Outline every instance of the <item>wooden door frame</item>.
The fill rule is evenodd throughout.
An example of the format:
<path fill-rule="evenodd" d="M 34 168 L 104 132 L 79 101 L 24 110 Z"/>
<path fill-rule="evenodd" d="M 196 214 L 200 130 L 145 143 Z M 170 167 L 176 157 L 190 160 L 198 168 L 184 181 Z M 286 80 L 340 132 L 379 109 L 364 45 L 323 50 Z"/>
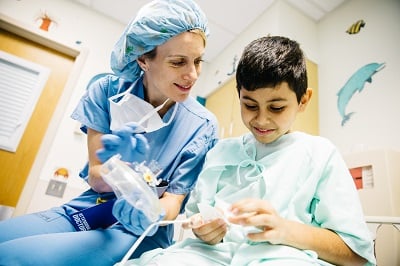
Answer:
<path fill-rule="evenodd" d="M 88 50 L 84 48 L 78 47 L 63 43 L 51 37 L 48 33 L 32 27 L 3 14 L 0 14 L 0 27 L 10 32 L 47 47 L 72 57 L 74 61 L 71 71 L 67 80 L 59 101 L 51 119 L 29 174 L 14 212 L 13 216 L 25 214 L 40 177 L 40 173 L 43 167 L 50 149 L 50 147 L 56 135 L 58 127 L 58 122 L 62 119 L 77 82 L 80 74 L 88 55 Z"/>

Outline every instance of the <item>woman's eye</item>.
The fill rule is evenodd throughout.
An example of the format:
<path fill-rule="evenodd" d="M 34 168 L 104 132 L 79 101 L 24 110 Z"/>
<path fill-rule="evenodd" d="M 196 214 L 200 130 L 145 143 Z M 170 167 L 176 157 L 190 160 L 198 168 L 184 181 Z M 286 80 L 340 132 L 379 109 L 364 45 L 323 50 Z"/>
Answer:
<path fill-rule="evenodd" d="M 196 60 L 194 62 L 195 65 L 199 65 L 205 60 L 200 59 Z"/>
<path fill-rule="evenodd" d="M 182 66 L 185 64 L 185 61 L 172 61 L 171 63 L 172 65 L 177 67 Z"/>

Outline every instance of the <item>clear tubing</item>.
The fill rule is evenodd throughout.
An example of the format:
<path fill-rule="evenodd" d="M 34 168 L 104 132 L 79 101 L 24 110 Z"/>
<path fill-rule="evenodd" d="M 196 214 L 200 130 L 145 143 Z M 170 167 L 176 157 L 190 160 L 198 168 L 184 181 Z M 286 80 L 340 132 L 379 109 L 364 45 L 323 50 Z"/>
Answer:
<path fill-rule="evenodd" d="M 120 262 L 121 265 L 125 265 L 125 264 L 129 259 L 134 252 L 143 240 L 153 228 L 154 227 L 157 225 L 162 225 L 175 224 L 190 223 L 191 220 L 189 219 L 185 219 L 183 220 L 179 220 L 159 221 L 151 224 L 142 234 L 135 242 L 128 251 Z"/>

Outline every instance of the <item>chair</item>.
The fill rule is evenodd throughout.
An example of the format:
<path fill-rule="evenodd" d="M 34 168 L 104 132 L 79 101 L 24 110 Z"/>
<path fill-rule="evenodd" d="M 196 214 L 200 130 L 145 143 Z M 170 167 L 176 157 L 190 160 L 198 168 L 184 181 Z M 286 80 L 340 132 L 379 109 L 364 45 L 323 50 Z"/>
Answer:
<path fill-rule="evenodd" d="M 378 231 L 383 225 L 387 225 L 392 226 L 400 233 L 400 217 L 392 216 L 365 216 L 365 219 L 370 230 L 374 241 L 374 247 L 375 255 L 377 258 L 377 262 L 380 263 L 380 259 L 379 255 L 386 256 L 382 259 L 393 261 L 399 261 L 400 254 L 399 253 L 400 247 L 395 248 L 397 254 L 377 254 L 378 246 L 376 245 L 380 245 L 382 251 L 387 249 L 386 245 L 392 245 L 392 243 L 385 243 L 389 238 L 390 241 L 390 234 L 389 237 L 386 233 L 385 239 L 386 241 L 380 242 L 379 241 Z M 399 240 L 394 244 L 400 245 Z M 387 233 L 392 233 L 389 230 Z M 391 236 L 395 239 L 396 236 Z M 386 257 L 390 255 L 390 258 Z M 397 236 L 399 238 L 400 235 Z M 396 258 L 397 255 L 397 260 Z"/>

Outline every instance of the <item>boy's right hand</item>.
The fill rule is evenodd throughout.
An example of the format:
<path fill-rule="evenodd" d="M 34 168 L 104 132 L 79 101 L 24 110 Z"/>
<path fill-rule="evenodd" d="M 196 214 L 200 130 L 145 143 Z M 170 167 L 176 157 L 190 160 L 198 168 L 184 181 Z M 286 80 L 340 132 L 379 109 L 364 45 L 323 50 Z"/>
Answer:
<path fill-rule="evenodd" d="M 211 245 L 214 245 L 221 242 L 227 231 L 228 226 L 225 220 L 221 218 L 217 218 L 212 220 L 206 221 L 202 221 L 204 220 L 198 221 L 194 220 L 191 224 L 192 230 L 195 236 L 207 243 Z"/>

